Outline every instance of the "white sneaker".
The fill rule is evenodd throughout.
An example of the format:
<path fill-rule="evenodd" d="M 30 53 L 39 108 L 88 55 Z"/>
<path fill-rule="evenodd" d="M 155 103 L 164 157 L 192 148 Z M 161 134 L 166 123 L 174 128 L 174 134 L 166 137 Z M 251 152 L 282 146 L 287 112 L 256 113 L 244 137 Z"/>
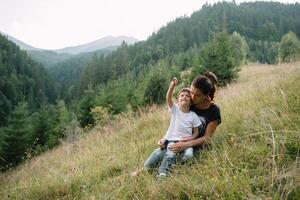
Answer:
<path fill-rule="evenodd" d="M 157 178 L 162 179 L 166 178 L 167 174 L 166 176 L 166 173 L 159 173 L 157 176 Z"/>

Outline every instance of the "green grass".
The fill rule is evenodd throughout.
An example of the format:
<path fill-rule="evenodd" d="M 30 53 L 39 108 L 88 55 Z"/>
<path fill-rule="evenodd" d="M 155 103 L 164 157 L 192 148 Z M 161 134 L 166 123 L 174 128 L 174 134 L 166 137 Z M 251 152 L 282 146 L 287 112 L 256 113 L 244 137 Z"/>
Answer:
<path fill-rule="evenodd" d="M 265 199 L 271 197 L 275 199 L 300 199 L 300 163 L 299 159 L 300 143 L 300 62 L 288 65 L 280 66 L 247 66 L 243 68 L 238 82 L 218 91 L 216 102 L 221 106 L 222 114 L 222 122 L 212 139 L 210 148 L 195 157 L 191 162 L 184 165 L 178 165 L 167 179 L 159 182 L 155 177 L 155 173 L 144 173 L 137 177 L 130 177 L 130 172 L 143 165 L 144 161 L 154 149 L 157 140 L 165 134 L 169 121 L 169 116 L 166 107 L 152 107 L 141 113 L 136 117 L 125 115 L 121 116 L 101 131 L 93 130 L 88 136 L 84 137 L 73 143 L 66 143 L 55 149 L 28 161 L 16 169 L 0 175 L 0 198 L 5 199 L 129 199 Z"/>

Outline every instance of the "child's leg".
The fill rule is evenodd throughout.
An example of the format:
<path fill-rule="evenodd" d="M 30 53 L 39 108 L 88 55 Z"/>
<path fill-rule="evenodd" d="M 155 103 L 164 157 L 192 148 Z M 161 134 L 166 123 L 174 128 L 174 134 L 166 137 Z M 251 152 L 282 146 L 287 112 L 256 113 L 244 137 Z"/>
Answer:
<path fill-rule="evenodd" d="M 171 142 L 170 142 L 167 147 L 166 150 L 165 154 L 164 154 L 162 162 L 159 168 L 159 174 L 164 173 L 165 175 L 169 171 L 170 167 L 176 163 L 176 154 L 170 150 L 169 151 L 169 146 L 175 143 Z"/>
<path fill-rule="evenodd" d="M 151 169 L 157 167 L 157 166 L 162 160 L 164 156 L 166 150 L 163 150 L 159 148 L 157 148 L 157 150 L 156 148 L 145 162 L 144 165 L 144 169 L 146 170 Z"/>
<path fill-rule="evenodd" d="M 184 162 L 191 159 L 193 156 L 193 148 L 191 147 L 186 149 L 182 152 L 182 161 Z"/>

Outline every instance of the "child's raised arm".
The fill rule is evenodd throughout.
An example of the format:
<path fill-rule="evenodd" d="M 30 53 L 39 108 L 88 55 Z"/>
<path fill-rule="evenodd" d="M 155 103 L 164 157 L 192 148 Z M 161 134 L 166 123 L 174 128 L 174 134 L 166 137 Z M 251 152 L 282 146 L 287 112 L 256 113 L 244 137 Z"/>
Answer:
<path fill-rule="evenodd" d="M 174 77 L 170 83 L 167 93 L 166 98 L 167 103 L 170 109 L 173 105 L 172 96 L 173 95 L 173 91 L 174 87 L 178 84 L 178 81 L 176 77 Z"/>

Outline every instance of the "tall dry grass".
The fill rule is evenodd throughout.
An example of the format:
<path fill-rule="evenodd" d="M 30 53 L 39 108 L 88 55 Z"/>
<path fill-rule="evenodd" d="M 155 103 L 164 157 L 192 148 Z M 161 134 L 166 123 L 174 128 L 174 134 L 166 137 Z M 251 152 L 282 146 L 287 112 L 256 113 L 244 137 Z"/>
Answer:
<path fill-rule="evenodd" d="M 264 199 L 268 198 L 281 199 L 300 199 L 300 164 L 299 160 L 300 142 L 300 94 L 300 63 L 272 66 L 252 65 L 243 67 L 238 82 L 219 90 L 215 101 L 220 105 L 222 113 L 222 122 L 211 141 L 210 147 L 197 156 L 189 163 L 177 166 L 169 177 L 163 181 L 159 181 L 155 178 L 155 174 L 146 173 L 134 178 L 129 175 L 131 171 L 143 165 L 143 162 L 155 147 L 156 141 L 165 134 L 169 121 L 169 115 L 165 106 L 154 106 L 141 111 L 138 116 L 126 115 L 120 116 L 108 126 L 100 131 L 94 130 L 74 143 L 66 143 L 53 150 L 31 159 L 16 169 L 0 175 L 0 198 L 5 199 Z"/>

